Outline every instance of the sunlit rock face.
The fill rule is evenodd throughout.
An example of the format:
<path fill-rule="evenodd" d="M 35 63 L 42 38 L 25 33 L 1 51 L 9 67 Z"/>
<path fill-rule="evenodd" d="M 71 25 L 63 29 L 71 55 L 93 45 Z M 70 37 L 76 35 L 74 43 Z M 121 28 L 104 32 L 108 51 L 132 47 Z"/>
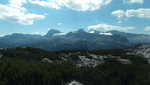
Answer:
<path fill-rule="evenodd" d="M 148 59 L 149 65 L 150 63 L 150 45 L 148 43 L 147 45 L 143 45 L 138 47 L 138 48 L 134 50 L 135 54 L 140 55 L 141 55 L 146 58 Z"/>
<path fill-rule="evenodd" d="M 147 58 L 150 58 L 150 45 L 144 45 L 140 46 L 135 50 L 136 54 L 140 54 Z"/>
<path fill-rule="evenodd" d="M 75 81 L 72 81 L 66 85 L 84 85 L 79 82 L 74 80 Z"/>
<path fill-rule="evenodd" d="M 41 62 L 46 63 L 52 63 L 53 61 L 47 58 L 43 58 L 41 61 Z"/>

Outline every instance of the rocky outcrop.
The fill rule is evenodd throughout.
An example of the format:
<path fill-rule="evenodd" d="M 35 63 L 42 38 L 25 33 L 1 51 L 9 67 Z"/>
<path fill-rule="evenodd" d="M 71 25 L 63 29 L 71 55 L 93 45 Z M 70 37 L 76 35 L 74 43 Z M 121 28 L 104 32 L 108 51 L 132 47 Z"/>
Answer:
<path fill-rule="evenodd" d="M 137 54 L 141 54 L 142 55 L 146 58 L 150 58 L 150 45 L 141 45 L 143 46 L 139 46 L 136 50 L 135 48 L 135 53 Z"/>
<path fill-rule="evenodd" d="M 48 58 L 43 58 L 41 61 L 41 62 L 46 63 L 53 63 L 53 61 Z"/>
<path fill-rule="evenodd" d="M 138 47 L 134 50 L 134 54 L 143 56 L 144 58 L 148 58 L 147 59 L 150 64 L 150 45 L 142 45 Z"/>
<path fill-rule="evenodd" d="M 100 64 L 111 63 L 109 62 L 113 63 L 128 64 L 132 64 L 132 61 L 128 59 L 124 58 L 123 58 L 120 56 L 106 55 L 101 55 L 90 53 L 85 53 L 84 55 L 80 52 L 75 52 L 73 53 L 69 52 L 71 53 L 61 54 L 61 57 L 60 57 L 62 61 L 69 61 L 76 65 L 80 67 L 95 67 Z"/>
<path fill-rule="evenodd" d="M 79 82 L 74 80 L 75 81 L 72 81 L 66 85 L 83 85 L 83 84 Z"/>

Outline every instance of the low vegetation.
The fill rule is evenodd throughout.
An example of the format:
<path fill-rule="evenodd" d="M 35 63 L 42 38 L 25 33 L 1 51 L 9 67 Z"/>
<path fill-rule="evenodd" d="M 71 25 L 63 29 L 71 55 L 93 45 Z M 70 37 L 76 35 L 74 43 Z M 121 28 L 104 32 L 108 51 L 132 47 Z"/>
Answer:
<path fill-rule="evenodd" d="M 85 51 L 71 51 L 51 52 L 45 51 L 40 49 L 30 48 L 15 48 L 11 49 L 1 49 L 0 51 L 2 55 L 1 59 L 0 60 L 0 85 L 67 85 L 69 81 L 70 82 L 73 81 L 77 81 L 83 84 L 84 85 L 149 85 L 150 83 L 150 65 L 149 65 L 147 60 L 141 55 L 133 55 L 125 54 L 129 51 L 121 50 L 93 51 L 89 52 Z M 85 56 L 89 54 L 115 56 L 116 58 L 109 58 L 109 57 L 105 59 L 105 63 L 101 64 L 96 65 L 98 66 L 93 67 L 83 66 L 85 67 L 80 67 L 70 61 L 74 59 L 76 60 L 76 56 L 78 55 Z M 125 64 L 117 63 L 116 59 L 119 59 L 116 57 L 120 57 L 120 55 L 122 59 L 127 59 L 131 60 L 132 64 Z M 62 56 L 67 55 L 72 55 L 70 54 L 74 54 L 71 60 L 66 60 L 61 59 L 61 54 Z M 42 62 L 43 57 L 44 58 L 48 58 L 53 62 Z M 69 59 L 71 58 L 67 58 L 65 59 Z"/>

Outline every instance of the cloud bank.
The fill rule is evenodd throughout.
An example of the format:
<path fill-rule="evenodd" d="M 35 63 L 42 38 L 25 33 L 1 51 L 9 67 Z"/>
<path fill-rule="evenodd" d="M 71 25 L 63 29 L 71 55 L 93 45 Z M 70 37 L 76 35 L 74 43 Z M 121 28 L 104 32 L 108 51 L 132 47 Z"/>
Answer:
<path fill-rule="evenodd" d="M 26 4 L 31 3 L 29 4 L 34 4 L 44 7 L 59 9 L 63 8 L 65 8 L 63 7 L 68 8 L 72 10 L 79 11 L 93 11 L 98 9 L 105 5 L 109 4 L 113 0 L 8 0 L 8 4 L 0 4 L 0 19 L 3 20 L 11 22 L 14 22 L 25 25 L 30 25 L 35 24 L 33 23 L 37 20 L 44 19 L 45 17 L 45 15 L 43 14 L 30 13 L 23 5 Z"/>
<path fill-rule="evenodd" d="M 23 4 L 27 3 L 26 0 L 10 0 L 8 4 L 5 5 L 1 4 L 0 5 L 0 19 L 3 20 L 11 22 L 14 22 L 26 25 L 30 25 L 34 23 L 35 21 L 36 20 L 43 19 L 46 17 L 43 15 L 33 13 L 29 13 L 26 8 L 23 7 Z"/>
<path fill-rule="evenodd" d="M 150 9 L 148 8 L 141 8 L 137 9 L 130 9 L 125 11 L 123 10 L 116 10 L 112 12 L 112 15 L 115 16 L 120 20 L 122 20 L 124 18 L 134 18 L 132 17 L 137 18 L 139 18 L 150 19 Z"/>
<path fill-rule="evenodd" d="M 126 31 L 135 29 L 135 27 L 126 27 L 113 25 L 105 24 L 95 24 L 97 25 L 92 25 L 87 27 L 89 31 L 90 30 L 99 30 L 108 31 L 115 30 L 122 31 Z"/>
<path fill-rule="evenodd" d="M 65 7 L 76 11 L 93 11 L 98 9 L 102 7 L 103 6 L 107 5 L 113 1 L 111 0 L 47 0 L 49 1 L 41 0 L 29 0 L 30 2 L 30 3 L 39 5 L 45 7 L 53 8 L 58 9 Z"/>

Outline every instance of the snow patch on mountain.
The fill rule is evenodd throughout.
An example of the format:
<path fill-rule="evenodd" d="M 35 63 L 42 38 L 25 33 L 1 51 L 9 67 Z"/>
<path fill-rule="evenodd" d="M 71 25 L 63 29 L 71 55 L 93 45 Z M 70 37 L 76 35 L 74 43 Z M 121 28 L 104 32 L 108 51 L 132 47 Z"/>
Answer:
<path fill-rule="evenodd" d="M 109 32 L 103 32 L 98 34 L 103 35 L 105 35 L 112 36 L 113 34 Z"/>
<path fill-rule="evenodd" d="M 52 35 L 54 36 L 62 36 L 67 34 L 68 33 L 60 32 L 62 33 L 56 33 Z"/>

